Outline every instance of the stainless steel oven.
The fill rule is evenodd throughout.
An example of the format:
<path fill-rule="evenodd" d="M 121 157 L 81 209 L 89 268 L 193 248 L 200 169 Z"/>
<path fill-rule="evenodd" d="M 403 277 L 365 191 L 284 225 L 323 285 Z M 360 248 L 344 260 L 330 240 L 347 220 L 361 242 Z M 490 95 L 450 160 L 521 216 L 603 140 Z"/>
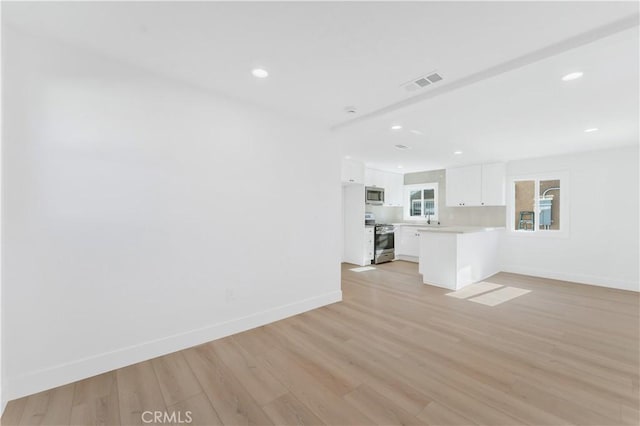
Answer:
<path fill-rule="evenodd" d="M 374 243 L 374 256 L 373 263 L 377 264 L 392 261 L 395 257 L 395 242 L 394 233 L 395 229 L 393 225 L 379 224 L 375 226 Z"/>

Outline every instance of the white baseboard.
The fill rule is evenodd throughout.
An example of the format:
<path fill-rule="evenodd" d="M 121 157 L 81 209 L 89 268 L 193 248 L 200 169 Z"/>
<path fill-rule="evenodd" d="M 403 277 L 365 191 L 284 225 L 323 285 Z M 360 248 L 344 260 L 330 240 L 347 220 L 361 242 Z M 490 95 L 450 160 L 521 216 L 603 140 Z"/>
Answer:
<path fill-rule="evenodd" d="M 334 303 L 342 301 L 342 291 L 337 291 L 306 299 L 250 315 L 197 329 L 105 353 L 40 370 L 9 379 L 4 385 L 2 395 L 8 401 L 90 377 L 150 359 L 211 341 L 267 324 L 314 309 Z M 6 402 L 2 401 L 2 413 Z"/>
<path fill-rule="evenodd" d="M 394 260 L 399 260 L 411 262 L 415 263 L 419 263 L 419 258 L 414 256 L 402 255 L 396 255 Z"/>
<path fill-rule="evenodd" d="M 536 268 L 532 268 L 510 265 L 503 265 L 502 271 L 507 272 L 546 278 L 572 282 L 574 283 L 592 285 L 616 289 L 640 292 L 640 286 L 638 282 L 620 280 L 585 274 L 566 273 L 553 271 L 543 270 Z"/>

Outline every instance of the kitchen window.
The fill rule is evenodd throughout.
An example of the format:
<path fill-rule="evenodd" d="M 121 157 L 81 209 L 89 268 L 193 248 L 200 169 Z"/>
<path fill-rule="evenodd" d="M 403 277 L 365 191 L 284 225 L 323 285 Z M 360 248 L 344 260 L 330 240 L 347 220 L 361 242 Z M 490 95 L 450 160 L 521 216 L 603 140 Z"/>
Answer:
<path fill-rule="evenodd" d="M 438 183 L 428 183 L 427 184 L 405 185 L 405 203 L 404 216 L 405 220 L 425 220 L 429 219 L 438 221 Z"/>
<path fill-rule="evenodd" d="M 567 214 L 568 210 L 568 178 L 566 173 L 553 173 L 551 174 L 530 175 L 519 177 L 512 177 L 509 181 L 511 190 L 508 213 L 508 223 L 509 229 L 512 233 L 541 235 L 568 236 Z"/>

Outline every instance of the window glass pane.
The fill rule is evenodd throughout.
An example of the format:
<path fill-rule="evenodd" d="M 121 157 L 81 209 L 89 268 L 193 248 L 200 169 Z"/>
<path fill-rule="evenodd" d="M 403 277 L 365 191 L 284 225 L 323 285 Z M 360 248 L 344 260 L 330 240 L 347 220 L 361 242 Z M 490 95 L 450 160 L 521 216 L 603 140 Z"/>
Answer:
<path fill-rule="evenodd" d="M 538 230 L 560 230 L 560 180 L 542 180 L 540 183 L 538 226 Z"/>
<path fill-rule="evenodd" d="M 405 207 L 403 210 L 403 216 L 405 219 L 420 220 L 425 220 L 428 218 L 433 221 L 438 221 L 438 183 L 432 183 L 418 184 L 405 187 Z"/>
<path fill-rule="evenodd" d="M 420 190 L 411 190 L 410 193 L 410 201 L 419 200 L 423 199 L 422 198 L 422 191 Z"/>
<path fill-rule="evenodd" d="M 434 193 L 435 193 L 434 189 L 427 189 L 423 190 L 424 205 L 423 212 L 424 210 L 424 215 L 433 215 L 435 214 L 434 209 L 435 205 L 434 198 Z"/>
<path fill-rule="evenodd" d="M 411 203 L 411 208 L 410 215 L 413 216 L 422 216 L 421 204 L 421 200 L 412 200 Z"/>
<path fill-rule="evenodd" d="M 434 201 L 432 200 L 425 200 L 424 203 L 424 214 L 433 216 L 435 214 L 434 207 Z"/>
<path fill-rule="evenodd" d="M 535 229 L 536 216 L 535 211 L 535 180 L 529 180 L 525 181 L 515 181 L 515 230 L 534 231 Z"/>
<path fill-rule="evenodd" d="M 422 216 L 422 190 L 412 190 L 410 193 L 410 216 Z"/>

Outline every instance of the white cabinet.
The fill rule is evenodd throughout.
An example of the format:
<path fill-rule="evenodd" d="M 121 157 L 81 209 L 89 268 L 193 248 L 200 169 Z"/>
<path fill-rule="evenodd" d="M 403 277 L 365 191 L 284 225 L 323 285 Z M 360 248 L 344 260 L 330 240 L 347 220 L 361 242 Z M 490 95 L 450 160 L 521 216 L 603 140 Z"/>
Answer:
<path fill-rule="evenodd" d="M 476 165 L 450 169 L 446 169 L 446 204 L 451 207 L 466 206 L 490 206 L 505 205 L 505 165 L 501 163 Z"/>
<path fill-rule="evenodd" d="M 360 162 L 348 159 L 342 159 L 342 169 L 341 178 L 342 182 L 347 183 L 355 183 L 364 184 L 364 164 Z"/>
<path fill-rule="evenodd" d="M 384 206 L 403 206 L 404 175 L 400 174 L 367 168 L 365 170 L 365 186 L 372 186 L 382 188 L 385 190 L 385 197 Z"/>
<path fill-rule="evenodd" d="M 404 177 L 402 174 L 394 173 L 387 173 L 385 177 L 385 205 L 392 206 L 403 206 Z"/>
<path fill-rule="evenodd" d="M 417 262 L 418 260 L 420 248 L 420 235 L 418 231 L 419 227 L 407 225 L 397 226 L 395 234 L 395 249 L 396 257 L 405 260 L 411 260 Z"/>
<path fill-rule="evenodd" d="M 472 283 L 484 280 L 500 271 L 500 267 L 498 259 L 498 247 L 502 230 L 497 228 L 456 233 L 452 232 L 439 232 L 421 231 L 420 248 L 422 254 L 419 260 L 419 272 L 423 275 L 423 283 L 453 290 L 458 290 Z"/>
<path fill-rule="evenodd" d="M 472 206 L 481 204 L 481 196 L 482 186 L 481 179 L 482 167 L 479 165 L 449 169 L 446 170 L 446 200 L 447 206 Z"/>
<path fill-rule="evenodd" d="M 379 170 L 367 168 L 365 170 L 365 185 L 367 186 L 384 188 L 384 172 Z"/>
<path fill-rule="evenodd" d="M 364 248 L 364 260 L 366 264 L 374 258 L 374 227 L 365 227 Z"/>
<path fill-rule="evenodd" d="M 482 205 L 487 206 L 504 206 L 506 202 L 505 192 L 506 188 L 506 167 L 504 163 L 495 163 L 491 164 L 482 164 Z"/>

